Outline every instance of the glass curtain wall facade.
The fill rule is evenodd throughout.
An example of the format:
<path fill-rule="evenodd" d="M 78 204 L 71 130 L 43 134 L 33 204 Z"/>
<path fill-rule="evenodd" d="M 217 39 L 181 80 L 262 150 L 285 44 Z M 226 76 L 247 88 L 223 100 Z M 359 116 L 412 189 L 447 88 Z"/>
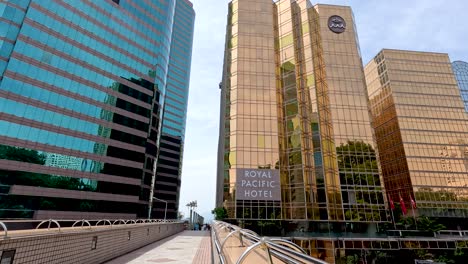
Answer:
<path fill-rule="evenodd" d="M 417 206 L 416 214 L 437 217 L 468 217 L 468 119 L 447 54 L 392 50 L 385 49 L 369 62 L 365 69 L 374 127 L 381 159 L 381 167 L 386 190 L 393 201 L 400 201 L 400 196 L 407 208 L 411 209 L 411 199 L 415 199 Z"/>
<path fill-rule="evenodd" d="M 316 98 L 312 97 L 313 109 L 317 109 L 319 129 L 313 132 L 314 136 L 319 130 L 322 150 L 323 166 L 328 208 L 332 200 L 336 211 L 333 220 L 344 220 L 348 222 L 379 222 L 388 220 L 383 185 L 378 164 L 378 155 L 372 128 L 361 56 L 354 16 L 350 7 L 345 7 L 322 5 L 316 5 L 315 9 L 316 13 L 311 12 L 313 21 L 311 29 Z M 344 20 L 345 32 L 338 34 L 332 30 L 334 25 L 340 26 L 339 20 L 335 22 L 337 16 Z M 314 160 L 318 153 L 317 149 L 320 144 L 314 143 Z M 343 217 L 339 213 L 341 206 L 344 212 Z M 331 194 L 335 195 L 334 202 Z"/>
<path fill-rule="evenodd" d="M 175 8 L 174 23 L 172 33 L 172 37 L 164 108 L 163 113 L 162 131 L 156 176 L 155 189 L 155 196 L 156 198 L 168 201 L 167 218 L 177 219 L 180 188 L 183 153 L 188 100 L 194 25 L 195 14 L 192 3 L 186 0 L 177 0 Z M 159 201 L 155 201 L 155 210 L 152 217 L 159 218 L 164 218 L 165 203 Z"/>
<path fill-rule="evenodd" d="M 232 0 L 229 7 L 223 79 L 221 85 L 221 121 L 219 150 L 217 206 L 225 206 L 230 218 L 241 220 L 269 219 L 274 220 L 300 220 L 292 222 L 309 232 L 324 231 L 342 232 L 354 225 L 344 224 L 353 222 L 365 224 L 383 222 L 388 220 L 377 158 L 376 145 L 372 134 L 365 81 L 352 11 L 349 7 L 326 5 L 313 5 L 307 0 L 281 0 L 274 3 L 270 0 Z M 235 199 L 239 172 L 248 169 L 278 170 L 280 174 L 281 201 Z M 337 16 L 346 24 L 330 22 Z M 332 25 L 337 25 L 345 31 L 338 32 Z"/>
<path fill-rule="evenodd" d="M 10 0 L 0 2 L 1 29 L 0 52 L 0 218 L 125 218 L 146 217 L 152 173 L 157 157 L 170 55 L 173 24 L 176 1 L 132 1 L 128 0 L 112 1 L 68 1 Z"/>
<path fill-rule="evenodd" d="M 468 63 L 463 61 L 454 61 L 452 64 L 452 68 L 458 83 L 463 102 L 464 102 L 466 111 L 468 114 Z"/>
<path fill-rule="evenodd" d="M 276 102 L 275 71 L 274 35 L 273 8 L 272 1 L 234 1 L 229 4 L 229 23 L 227 48 L 226 55 L 228 75 L 224 76 L 223 89 L 226 89 L 226 110 L 226 117 L 224 121 L 225 137 L 225 149 L 224 156 L 226 168 L 223 172 L 226 176 L 224 199 L 230 218 L 243 218 L 243 214 L 253 218 L 265 218 L 273 212 L 274 218 L 278 212 L 262 210 L 263 211 L 252 209 L 260 206 L 267 207 L 264 203 L 269 203 L 268 207 L 272 209 L 280 209 L 279 204 L 272 202 L 239 201 L 236 205 L 235 194 L 236 168 L 271 168 L 277 166 L 279 161 L 278 122 L 278 110 Z"/>

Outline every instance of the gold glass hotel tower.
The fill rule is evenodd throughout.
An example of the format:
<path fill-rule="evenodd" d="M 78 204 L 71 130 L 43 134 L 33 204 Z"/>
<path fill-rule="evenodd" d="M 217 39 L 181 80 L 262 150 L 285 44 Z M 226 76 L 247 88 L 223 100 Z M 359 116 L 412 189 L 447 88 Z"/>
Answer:
<path fill-rule="evenodd" d="M 384 49 L 365 68 L 366 78 L 374 122 L 373 123 L 381 157 L 382 173 L 387 191 L 394 201 L 399 201 L 400 195 L 408 208 L 411 208 L 411 197 L 416 201 L 418 214 L 437 217 L 468 217 L 468 120 L 449 58 L 447 54 Z"/>
<path fill-rule="evenodd" d="M 342 6 L 320 5 L 312 6 L 308 0 L 283 0 L 275 2 L 268 0 L 232 0 L 229 7 L 223 79 L 221 85 L 221 119 L 218 166 L 217 206 L 227 208 L 229 218 L 241 220 L 271 219 L 276 220 L 304 220 L 308 222 L 331 222 L 340 223 L 351 222 L 374 223 L 388 220 L 382 183 L 378 166 L 376 147 L 371 126 L 366 87 L 358 41 L 351 8 Z"/>

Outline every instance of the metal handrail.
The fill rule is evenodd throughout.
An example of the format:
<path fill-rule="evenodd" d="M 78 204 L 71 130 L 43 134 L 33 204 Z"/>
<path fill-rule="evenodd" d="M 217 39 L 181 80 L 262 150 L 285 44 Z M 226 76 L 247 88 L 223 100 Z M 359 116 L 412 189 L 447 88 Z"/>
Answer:
<path fill-rule="evenodd" d="M 44 234 L 46 232 L 53 233 L 58 232 L 62 233 L 67 232 L 73 233 L 80 232 L 89 232 L 104 227 L 110 228 L 115 227 L 123 227 L 143 225 L 159 225 L 164 224 L 168 226 L 174 224 L 183 223 L 183 221 L 174 220 L 161 222 L 156 219 L 150 219 L 143 221 L 138 221 L 134 219 L 123 220 L 125 219 L 110 220 L 106 219 L 84 219 L 76 220 L 56 219 L 38 220 L 28 219 L 26 220 L 4 220 L 0 221 L 0 232 L 4 231 L 0 236 L 0 241 L 4 239 L 8 239 L 12 237 L 24 237 L 40 235 Z M 21 223 L 21 228 L 15 228 L 15 230 L 8 230 L 8 226 L 12 224 L 18 224 Z M 129 224 L 130 225 L 125 224 L 126 220 Z M 43 226 L 47 223 L 47 227 Z"/>
<path fill-rule="evenodd" d="M 238 230 L 235 230 L 229 233 L 224 239 L 221 244 L 220 250 L 222 253 L 222 251 L 227 240 L 231 237 L 237 233 L 240 233 L 241 231 L 241 229 L 236 229 Z"/>
<path fill-rule="evenodd" d="M 267 243 L 268 245 L 272 249 L 272 254 L 276 256 L 284 253 L 285 254 L 289 257 L 291 257 L 295 259 L 299 259 L 300 263 L 306 263 L 323 264 L 327 264 L 327 262 L 312 257 L 308 255 L 304 252 L 299 252 L 296 250 L 289 248 L 291 247 L 286 247 L 278 245 L 279 244 L 272 243 L 268 241 Z"/>
<path fill-rule="evenodd" d="M 122 219 L 118 219 L 113 222 L 112 223 L 113 226 L 117 224 L 120 224 L 118 225 L 123 224 L 125 225 L 126 223 L 126 221 Z"/>
<path fill-rule="evenodd" d="M 75 227 L 76 224 L 81 223 L 81 227 L 84 228 L 84 226 L 85 222 L 88 226 L 90 230 L 92 227 L 89 221 L 88 221 L 84 219 L 80 220 L 75 221 L 73 225 L 71 226 L 74 227 Z"/>
<path fill-rule="evenodd" d="M 303 254 L 307 254 L 305 250 L 296 244 L 290 241 L 282 239 L 273 238 L 269 240 L 277 245 L 280 245 L 288 247 L 299 252 Z"/>
<path fill-rule="evenodd" d="M 4 233 L 4 238 L 8 238 L 8 230 L 6 226 L 3 222 L 0 221 L 0 225 L 3 229 L 5 234 Z"/>
<path fill-rule="evenodd" d="M 113 225 L 110 221 L 111 220 L 105 219 L 101 219 L 103 220 L 100 220 L 95 224 L 96 228 L 99 224 L 99 223 L 103 222 L 104 223 L 103 226 L 107 226 L 106 225 L 107 222 L 111 228 Z"/>
<path fill-rule="evenodd" d="M 439 230 L 441 231 L 437 231 L 437 235 L 439 236 L 443 235 L 456 236 L 464 237 L 462 236 L 468 236 L 468 231 L 464 230 Z"/>
<path fill-rule="evenodd" d="M 265 243 L 264 241 L 260 241 L 248 247 L 246 251 L 240 256 L 236 263 L 236 264 L 240 264 L 252 253 L 254 249 L 263 245 L 265 245 Z M 271 264 L 273 263 L 271 259 L 271 255 L 269 254 L 269 263 Z M 266 248 L 268 248 L 267 246 Z M 267 252 L 269 253 L 271 252 Z"/>
<path fill-rule="evenodd" d="M 230 259 L 227 258 L 225 250 L 225 246 L 228 240 L 234 237 L 238 238 L 241 247 L 246 247 L 246 248 L 239 257 L 235 256 L 236 259 L 235 264 L 241 264 L 248 259 L 251 253 L 258 249 L 260 249 L 266 253 L 266 261 L 271 264 L 278 261 L 285 263 L 296 263 L 327 264 L 327 262 L 314 258 L 306 253 L 304 249 L 288 240 L 277 238 L 260 237 L 259 235 L 252 231 L 247 229 L 243 229 L 237 226 L 223 222 L 218 221 L 214 221 L 212 228 L 212 235 L 214 246 L 213 254 L 217 254 L 216 259 L 220 264 L 231 263 Z M 219 238 L 223 235 L 223 239 Z"/>
<path fill-rule="evenodd" d="M 134 220 L 132 219 L 125 221 L 125 224 L 130 224 L 128 223 L 136 224 L 138 223 Z"/>
<path fill-rule="evenodd" d="M 48 230 L 50 230 L 51 223 L 55 223 L 57 225 L 59 233 L 61 229 L 60 223 L 59 225 L 58 221 L 51 219 L 48 220 L 45 220 L 41 222 L 37 227 L 36 225 L 36 229 L 40 229 L 38 228 L 44 224 L 44 223 L 48 223 L 47 231 Z"/>

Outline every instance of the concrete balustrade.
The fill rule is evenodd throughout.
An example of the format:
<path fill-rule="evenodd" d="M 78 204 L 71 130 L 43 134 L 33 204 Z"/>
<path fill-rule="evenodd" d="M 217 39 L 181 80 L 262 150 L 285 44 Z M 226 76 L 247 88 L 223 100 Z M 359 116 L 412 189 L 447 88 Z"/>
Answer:
<path fill-rule="evenodd" d="M 76 263 L 97 264 L 113 259 L 139 248 L 183 231 L 185 225 L 180 222 L 148 221 L 124 221 L 114 224 L 104 221 L 96 225 L 88 225 L 91 221 L 81 220 L 73 227 L 74 221 L 67 227 L 60 226 L 60 221 L 51 220 L 38 227 L 47 227 L 43 229 L 8 230 L 8 226 L 14 225 L 14 221 L 5 221 L 0 224 L 5 229 L 4 233 L 0 233 L 0 249 L 1 263 L 12 264 L 25 264 L 29 263 L 39 264 L 44 263 L 51 264 L 55 263 L 60 264 Z M 106 225 L 101 224 L 106 222 Z"/>

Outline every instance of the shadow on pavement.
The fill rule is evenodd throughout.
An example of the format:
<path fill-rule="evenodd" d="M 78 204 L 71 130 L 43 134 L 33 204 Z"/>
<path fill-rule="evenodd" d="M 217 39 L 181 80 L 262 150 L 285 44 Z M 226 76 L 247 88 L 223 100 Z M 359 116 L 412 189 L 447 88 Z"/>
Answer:
<path fill-rule="evenodd" d="M 171 236 L 155 242 L 151 244 L 144 246 L 133 251 L 131 251 L 121 256 L 115 258 L 104 263 L 105 264 L 122 264 L 127 263 L 145 254 L 145 253 L 154 249 L 165 243 L 170 241 L 174 239 L 178 236 L 184 233 L 182 232 Z"/>

